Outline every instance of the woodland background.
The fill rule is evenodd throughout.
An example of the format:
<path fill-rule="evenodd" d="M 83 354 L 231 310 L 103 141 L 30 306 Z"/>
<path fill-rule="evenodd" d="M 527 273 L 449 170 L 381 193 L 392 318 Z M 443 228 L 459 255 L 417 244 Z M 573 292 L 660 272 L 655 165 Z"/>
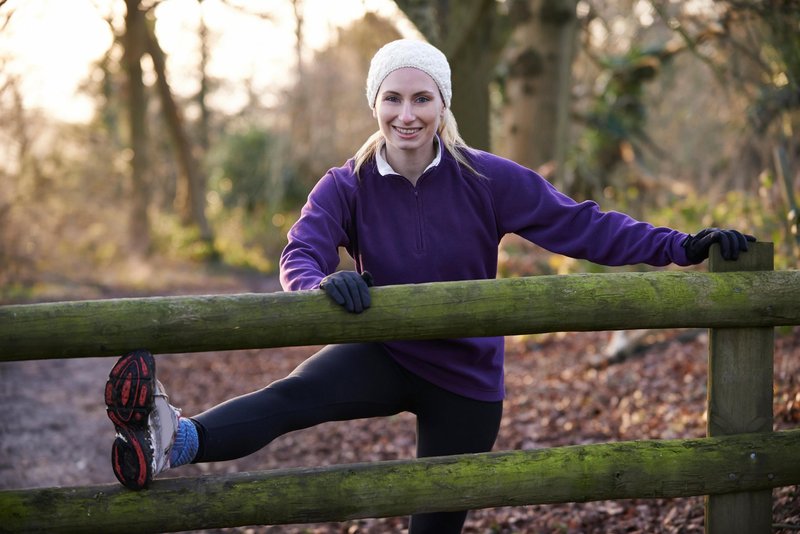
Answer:
<path fill-rule="evenodd" d="M 0 56 L 0 304 L 170 294 L 280 290 L 275 281 L 277 258 L 308 191 L 328 168 L 342 164 L 377 127 L 363 97 L 369 58 L 385 42 L 406 35 L 422 36 L 446 52 L 453 70 L 453 109 L 466 142 L 535 168 L 574 199 L 595 199 L 601 206 L 689 232 L 708 226 L 733 227 L 775 243 L 777 269 L 797 269 L 800 261 L 798 193 L 800 181 L 800 3 L 795 0 L 505 0 L 398 0 L 399 16 L 390 20 L 371 12 L 339 32 L 326 48 L 311 53 L 306 45 L 303 0 L 274 0 L 291 4 L 295 17 L 294 80 L 278 98 L 267 99 L 252 89 L 245 104 L 233 112 L 217 105 L 231 82 L 208 75 L 216 37 L 203 16 L 212 0 L 197 0 L 196 67 L 175 74 L 159 42 L 158 7 L 172 0 L 115 0 L 117 10 L 96 0 L 97 17 L 106 21 L 114 41 L 80 89 L 97 104 L 87 123 L 65 123 L 23 103 L 20 80 L 1 66 L 11 58 Z M 509 397 L 498 449 L 645 438 L 694 437 L 704 435 L 705 333 L 668 331 L 617 335 L 598 333 L 514 337 L 508 340 Z M 0 397 L 7 408 L 0 420 L 0 487 L 20 487 L 114 481 L 106 460 L 108 442 L 85 444 L 87 433 L 111 432 L 100 402 L 104 377 L 114 360 L 90 359 L 70 362 L 30 362 L 0 365 Z M 467 525 L 474 532 L 701 532 L 702 499 L 628 501 L 481 511 Z M 283 376 L 314 348 L 164 356 L 160 369 L 173 395 L 189 414 Z M 413 425 L 402 417 L 385 421 L 356 422 L 296 433 L 244 462 L 210 466 L 202 472 L 408 457 L 413 449 Z M 775 428 L 797 427 L 800 417 L 800 329 L 778 329 L 775 382 Z M 597 265 L 556 256 L 510 236 L 501 245 L 500 277 L 608 270 Z M 800 526 L 800 496 L 793 486 L 776 491 L 775 519 L 786 532 Z M 402 519 L 274 529 L 268 531 L 379 532 L 403 527 Z M 215 0 L 261 21 L 269 21 L 271 1 Z M 16 2 L 0 0 L 0 33 L 15 23 Z M 76 398 L 55 385 L 65 377 L 90 394 Z M 196 91 L 186 95 L 173 90 L 177 76 L 192 80 Z"/>
<path fill-rule="evenodd" d="M 237 112 L 223 112 L 211 104 L 226 96 L 226 81 L 206 74 L 216 40 L 203 20 L 204 1 L 197 2 L 197 68 L 172 75 L 158 40 L 157 7 L 170 0 L 126 0 L 124 11 L 98 1 L 97 17 L 104 17 L 115 39 L 81 89 L 97 103 L 94 117 L 87 124 L 57 123 L 37 109 L 24 108 L 18 77 L 0 70 L 0 272 L 3 300 L 28 300 L 83 284 L 102 292 L 103 284 L 148 284 L 153 277 L 136 272 L 157 261 L 192 260 L 202 269 L 212 265 L 236 266 L 270 274 L 307 192 L 328 168 L 342 164 L 376 128 L 362 90 L 370 57 L 380 45 L 401 35 L 399 28 L 412 26 L 447 53 L 453 68 L 455 114 L 466 142 L 511 158 L 539 171 L 579 201 L 590 197 L 604 206 L 689 232 L 708 226 L 731 226 L 776 243 L 779 269 L 798 266 L 798 78 L 800 74 L 800 3 L 796 0 L 730 1 L 607 0 L 583 1 L 398 1 L 404 20 L 384 20 L 372 13 L 339 32 L 328 47 L 310 56 L 304 46 L 303 1 L 293 0 L 296 39 L 294 82 L 276 101 L 253 93 Z M 504 267 L 503 275 L 596 268 L 554 257 L 546 265 Z M 270 19 L 269 4 L 226 1 L 232 9 L 248 10 L 256 20 Z M 177 96 L 170 82 L 177 76 L 194 80 L 195 93 Z M 0 8 L 0 28 L 14 24 L 14 2 Z"/>

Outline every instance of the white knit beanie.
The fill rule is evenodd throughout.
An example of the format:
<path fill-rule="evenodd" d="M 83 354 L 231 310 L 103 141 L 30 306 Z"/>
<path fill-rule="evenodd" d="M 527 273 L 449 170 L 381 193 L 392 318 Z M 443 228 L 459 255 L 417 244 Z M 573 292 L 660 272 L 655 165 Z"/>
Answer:
<path fill-rule="evenodd" d="M 450 107 L 452 94 L 450 66 L 444 54 L 435 47 L 421 40 L 409 39 L 401 39 L 390 42 L 379 49 L 371 60 L 366 87 L 366 95 L 370 108 L 374 109 L 378 91 L 385 78 L 392 72 L 401 68 L 412 67 L 421 70 L 429 75 L 437 84 L 446 107 Z"/>

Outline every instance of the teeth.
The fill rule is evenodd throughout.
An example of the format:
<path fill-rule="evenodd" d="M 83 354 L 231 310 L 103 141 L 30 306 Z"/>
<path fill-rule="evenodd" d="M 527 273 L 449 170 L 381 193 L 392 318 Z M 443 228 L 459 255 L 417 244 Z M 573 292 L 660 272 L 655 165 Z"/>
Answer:
<path fill-rule="evenodd" d="M 399 133 L 408 135 L 414 133 L 418 130 L 414 128 L 408 129 L 400 128 L 396 128 Z"/>

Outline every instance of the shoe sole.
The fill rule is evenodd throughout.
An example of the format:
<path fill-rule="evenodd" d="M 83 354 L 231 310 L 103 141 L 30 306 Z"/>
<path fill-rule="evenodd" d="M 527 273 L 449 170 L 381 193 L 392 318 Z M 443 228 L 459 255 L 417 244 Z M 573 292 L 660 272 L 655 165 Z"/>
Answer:
<path fill-rule="evenodd" d="M 117 479 L 126 487 L 137 490 L 145 488 L 153 479 L 152 467 L 153 449 L 148 425 L 149 417 L 154 408 L 154 392 L 156 384 L 155 371 L 155 360 L 150 352 L 143 350 L 137 350 L 129 353 L 119 359 L 111 371 L 105 387 L 105 401 L 109 418 L 115 426 L 117 436 L 112 447 L 112 468 Z"/>

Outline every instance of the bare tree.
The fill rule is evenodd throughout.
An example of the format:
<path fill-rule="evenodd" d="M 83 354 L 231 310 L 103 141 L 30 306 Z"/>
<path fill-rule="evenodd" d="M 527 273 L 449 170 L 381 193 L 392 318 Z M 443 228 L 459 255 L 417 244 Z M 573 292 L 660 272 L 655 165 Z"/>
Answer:
<path fill-rule="evenodd" d="M 146 24 L 144 12 L 141 8 L 141 0 L 126 0 L 125 33 L 123 37 L 124 49 L 123 60 L 127 78 L 128 113 L 131 156 L 130 160 L 131 180 L 131 206 L 129 228 L 132 254 L 150 254 L 151 240 L 148 208 L 150 195 L 146 175 L 147 162 L 146 95 L 142 75 L 141 59 L 146 48 Z"/>
<path fill-rule="evenodd" d="M 200 83 L 199 89 L 195 99 L 200 109 L 199 136 L 199 142 L 204 154 L 209 150 L 210 112 L 207 103 L 207 99 L 211 84 L 208 73 L 208 66 L 210 59 L 210 39 L 211 39 L 202 9 L 202 0 L 198 0 L 198 4 L 201 8 L 198 32 L 200 43 L 200 63 L 199 67 Z"/>
<path fill-rule="evenodd" d="M 308 96 L 310 88 L 308 87 L 306 69 L 303 56 L 304 50 L 304 0 L 292 0 L 292 4 L 295 21 L 295 64 L 296 82 L 293 87 L 293 94 L 291 99 L 290 146 L 290 158 L 294 165 L 296 174 L 303 178 L 308 175 L 310 167 L 310 129 L 309 100 Z"/>
<path fill-rule="evenodd" d="M 146 25 L 146 41 L 147 51 L 152 59 L 157 79 L 157 86 L 163 112 L 170 134 L 177 159 L 179 170 L 176 192 L 175 204 L 184 224 L 196 226 L 200 233 L 200 239 L 213 249 L 213 235 L 205 214 L 205 202 L 206 180 L 197 163 L 193 151 L 192 142 L 186 132 L 185 123 L 181 110 L 174 98 L 167 77 L 165 55 L 158 42 L 154 30 L 154 22 L 151 18 Z"/>

